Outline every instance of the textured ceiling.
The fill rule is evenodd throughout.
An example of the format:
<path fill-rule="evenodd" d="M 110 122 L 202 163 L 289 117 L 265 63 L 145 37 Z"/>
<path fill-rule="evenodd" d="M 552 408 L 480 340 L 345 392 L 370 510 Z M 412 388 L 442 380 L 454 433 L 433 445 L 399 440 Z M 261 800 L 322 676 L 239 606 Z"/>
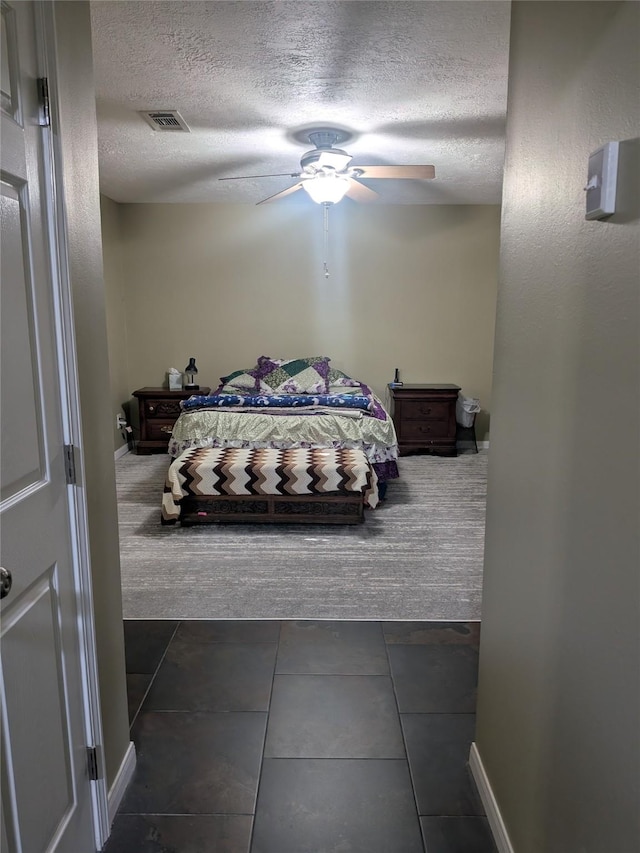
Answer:
<path fill-rule="evenodd" d="M 302 130 L 326 125 L 349 131 L 352 139 L 340 145 L 353 155 L 353 164 L 434 164 L 436 180 L 369 180 L 365 184 L 379 193 L 380 203 L 500 203 L 504 144 L 510 4 L 501 0 L 438 0 L 434 2 L 389 2 L 308 0 L 217 2 L 161 0 L 91 2 L 98 122 L 101 192 L 119 202 L 200 202 L 253 204 L 297 182 L 287 177 L 219 182 L 218 177 L 297 172 L 302 154 L 314 146 L 297 140 Z M 191 133 L 156 132 L 136 112 L 153 109 L 177 109 L 190 127 Z M 301 191 L 283 199 L 279 204 L 312 203 Z"/>

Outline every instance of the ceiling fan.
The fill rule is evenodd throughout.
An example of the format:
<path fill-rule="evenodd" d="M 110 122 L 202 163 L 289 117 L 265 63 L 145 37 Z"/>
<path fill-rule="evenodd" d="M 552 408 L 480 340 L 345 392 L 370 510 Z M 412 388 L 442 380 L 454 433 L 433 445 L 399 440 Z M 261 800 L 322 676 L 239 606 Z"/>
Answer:
<path fill-rule="evenodd" d="M 222 178 L 218 180 L 236 180 L 269 177 L 288 177 L 300 179 L 298 183 L 259 202 L 261 204 L 275 201 L 304 189 L 315 202 L 326 205 L 339 202 L 345 195 L 357 202 L 373 202 L 379 195 L 359 180 L 364 179 L 431 179 L 435 177 L 435 170 L 433 165 L 368 165 L 350 166 L 352 156 L 345 151 L 334 146 L 351 138 L 347 132 L 330 128 L 319 128 L 306 132 L 305 137 L 316 147 L 302 155 L 299 172 L 267 175 L 238 176 Z"/>

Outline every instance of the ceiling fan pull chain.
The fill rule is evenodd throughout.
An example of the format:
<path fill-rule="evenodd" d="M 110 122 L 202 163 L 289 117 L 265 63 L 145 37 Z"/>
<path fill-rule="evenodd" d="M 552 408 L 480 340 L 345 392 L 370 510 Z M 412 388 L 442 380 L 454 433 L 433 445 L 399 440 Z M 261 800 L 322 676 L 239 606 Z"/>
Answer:
<path fill-rule="evenodd" d="M 328 267 L 328 249 L 329 227 L 329 203 L 323 203 L 323 220 L 324 242 L 324 262 L 323 266 L 325 279 L 330 275 Z"/>

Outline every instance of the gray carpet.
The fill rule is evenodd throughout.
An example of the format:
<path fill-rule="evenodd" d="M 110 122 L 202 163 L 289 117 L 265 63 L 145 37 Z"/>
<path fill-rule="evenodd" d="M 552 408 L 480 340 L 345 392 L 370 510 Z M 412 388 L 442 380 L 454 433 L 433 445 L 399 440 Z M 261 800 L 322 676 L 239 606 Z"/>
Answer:
<path fill-rule="evenodd" d="M 116 462 L 121 544 L 122 585 L 124 618 L 137 619 L 281 619 L 474 620 L 480 619 L 486 487 L 487 450 L 446 459 L 427 455 L 403 457 L 399 462 L 401 479 L 390 482 L 386 501 L 373 511 L 367 511 L 364 525 L 345 526 L 219 524 L 188 528 L 160 526 L 160 501 L 169 457 L 126 455 Z"/>

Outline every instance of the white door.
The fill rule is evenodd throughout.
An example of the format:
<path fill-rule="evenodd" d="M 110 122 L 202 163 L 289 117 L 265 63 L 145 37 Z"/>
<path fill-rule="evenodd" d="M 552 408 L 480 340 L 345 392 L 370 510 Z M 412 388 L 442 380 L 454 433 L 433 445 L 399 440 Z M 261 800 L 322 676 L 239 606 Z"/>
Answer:
<path fill-rule="evenodd" d="M 95 850 L 91 784 L 88 771 L 83 676 L 69 499 L 65 465 L 58 326 L 59 305 L 47 247 L 47 225 L 44 201 L 43 128 L 38 127 L 37 60 L 33 3 L 22 0 L 2 2 L 1 87 L 1 356 L 1 478 L 0 513 L 2 566 L 12 574 L 12 587 L 1 603 L 2 828 L 0 837 L 8 853 L 90 853 Z"/>

